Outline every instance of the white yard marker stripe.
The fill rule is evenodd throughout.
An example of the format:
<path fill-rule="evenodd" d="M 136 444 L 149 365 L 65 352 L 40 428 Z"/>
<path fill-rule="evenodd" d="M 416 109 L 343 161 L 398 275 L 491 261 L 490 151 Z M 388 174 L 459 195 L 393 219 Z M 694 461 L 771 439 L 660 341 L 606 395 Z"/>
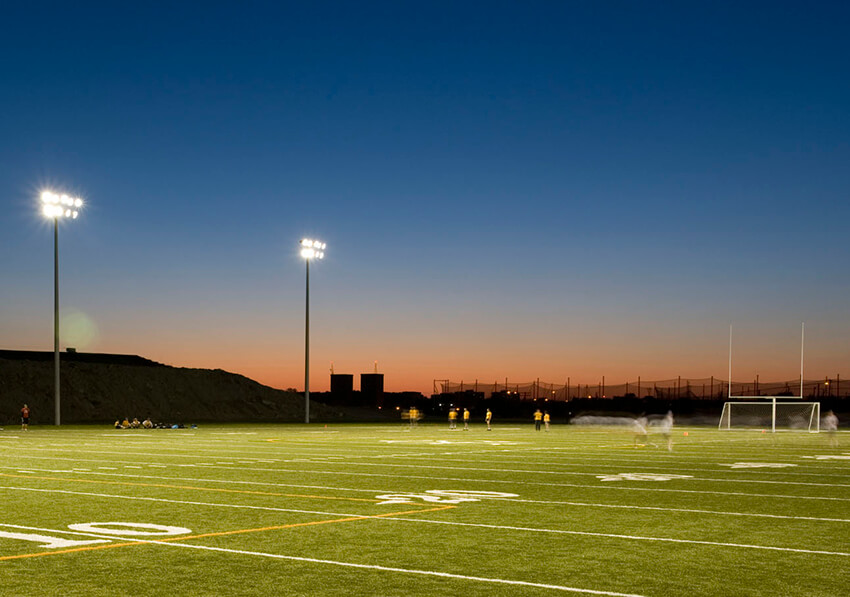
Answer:
<path fill-rule="evenodd" d="M 850 553 L 782 547 L 697 540 L 615 534 L 555 529 L 548 529 L 494 525 L 479 523 L 466 523 L 416 518 L 386 517 L 382 520 L 392 520 L 408 522 L 484 528 L 499 530 L 505 530 L 572 535 L 646 541 L 677 543 L 764 550 L 797 553 L 850 557 Z"/>

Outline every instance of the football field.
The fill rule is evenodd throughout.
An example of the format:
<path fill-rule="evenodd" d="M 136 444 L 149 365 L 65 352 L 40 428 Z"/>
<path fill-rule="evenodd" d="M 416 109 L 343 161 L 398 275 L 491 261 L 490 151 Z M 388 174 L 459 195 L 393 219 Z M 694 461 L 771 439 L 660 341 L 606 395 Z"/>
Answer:
<path fill-rule="evenodd" d="M 648 445 L 636 446 L 628 429 L 555 426 L 549 432 L 535 431 L 532 424 L 500 424 L 489 432 L 478 422 L 468 432 L 430 423 L 414 429 L 400 425 L 207 425 L 187 430 L 116 430 L 106 427 L 36 427 L 27 432 L 8 427 L 0 433 L 0 595 L 515 595 L 751 595 L 845 595 L 850 585 L 850 437 L 841 434 L 835 447 L 826 434 L 738 432 L 695 427 L 676 427 L 672 452 L 663 437 L 650 435 Z"/>

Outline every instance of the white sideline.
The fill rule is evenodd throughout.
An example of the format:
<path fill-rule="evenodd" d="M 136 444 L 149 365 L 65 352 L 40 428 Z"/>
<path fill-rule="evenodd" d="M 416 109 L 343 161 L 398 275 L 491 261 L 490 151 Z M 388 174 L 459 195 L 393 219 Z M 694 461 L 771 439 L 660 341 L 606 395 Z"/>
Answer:
<path fill-rule="evenodd" d="M 0 524 L 0 526 L 47 532 L 53 532 L 94 537 L 101 539 L 108 539 L 166 546 L 262 557 L 284 560 L 337 566 L 385 572 L 394 572 L 460 580 L 548 589 L 582 594 L 601 595 L 609 597 L 645 597 L 638 594 L 613 592 L 515 580 L 481 577 L 442 572 L 346 562 L 269 553 L 190 544 L 182 542 L 167 542 L 137 538 L 129 539 L 125 536 L 114 536 L 107 533 L 89 533 Z"/>
<path fill-rule="evenodd" d="M 626 535 L 567 530 L 509 526 L 478 523 L 467 523 L 426 519 L 393 517 L 374 515 L 329 512 L 217 503 L 197 502 L 159 498 L 68 491 L 4 486 L 0 486 L 0 489 L 53 493 L 134 500 L 229 508 L 312 514 L 328 516 L 357 517 L 367 520 L 383 520 L 484 528 L 504 530 L 571 535 L 647 541 L 729 547 L 810 554 L 843 556 L 850 557 L 850 553 L 756 545 L 669 538 Z"/>

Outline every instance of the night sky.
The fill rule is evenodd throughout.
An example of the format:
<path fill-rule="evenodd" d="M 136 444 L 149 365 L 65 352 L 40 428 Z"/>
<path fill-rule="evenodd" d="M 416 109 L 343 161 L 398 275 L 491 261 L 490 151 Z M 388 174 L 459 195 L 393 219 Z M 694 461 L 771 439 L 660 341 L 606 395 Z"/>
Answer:
<path fill-rule="evenodd" d="M 53 225 L 39 214 L 38 193 L 48 187 L 86 200 L 80 219 L 59 225 L 62 344 L 83 351 L 138 354 L 169 365 L 226 369 L 276 387 L 303 387 L 305 264 L 298 254 L 298 239 L 313 236 L 328 243 L 325 260 L 311 265 L 311 390 L 327 390 L 330 362 L 338 373 L 371 372 L 377 359 L 388 390 L 430 390 L 434 378 L 588 383 L 717 376 L 726 379 L 729 324 L 735 324 L 735 379 L 794 379 L 799 375 L 800 323 L 806 321 L 806 378 L 850 374 L 848 193 L 850 185 L 850 4 L 843 2 L 395 2 L 5 3 L 0 16 L 0 349 L 53 350 Z"/>

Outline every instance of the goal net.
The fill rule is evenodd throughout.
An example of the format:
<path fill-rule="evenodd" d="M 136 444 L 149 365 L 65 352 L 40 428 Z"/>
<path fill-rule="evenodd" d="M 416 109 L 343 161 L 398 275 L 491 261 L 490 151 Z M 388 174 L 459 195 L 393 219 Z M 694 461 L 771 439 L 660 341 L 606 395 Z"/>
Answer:
<path fill-rule="evenodd" d="M 778 429 L 808 431 L 819 431 L 820 411 L 820 402 L 775 401 L 747 402 L 728 401 L 724 403 L 719 425 L 719 429 L 770 429 L 774 431 Z"/>

